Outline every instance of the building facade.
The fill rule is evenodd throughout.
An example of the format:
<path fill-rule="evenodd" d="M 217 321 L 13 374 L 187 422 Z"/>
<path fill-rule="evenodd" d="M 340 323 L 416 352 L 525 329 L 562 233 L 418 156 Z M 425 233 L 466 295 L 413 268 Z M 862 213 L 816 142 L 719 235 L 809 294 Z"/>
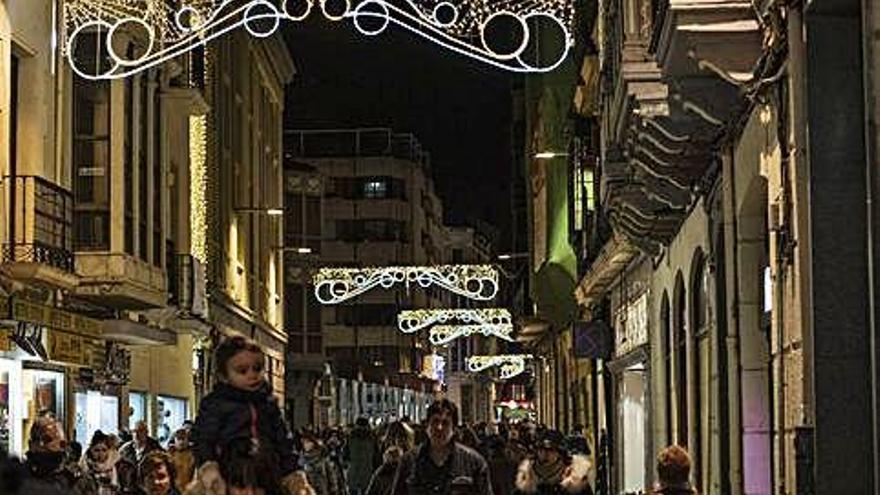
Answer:
<path fill-rule="evenodd" d="M 92 81 L 76 76 L 52 41 L 54 30 L 53 2 L 12 1 L 0 7 L 0 171 L 3 175 L 0 226 L 3 247 L 0 267 L 3 325 L 0 334 L 0 439 L 3 450 L 22 453 L 30 424 L 39 414 L 52 413 L 64 421 L 69 438 L 86 444 L 95 430 L 120 431 L 143 419 L 160 440 L 167 440 L 174 430 L 196 414 L 198 399 L 210 385 L 210 348 L 215 328 L 226 324 L 221 311 L 209 312 L 208 288 L 218 286 L 219 276 L 209 262 L 220 240 L 208 240 L 210 205 L 232 204 L 217 197 L 210 204 L 207 177 L 215 156 L 208 146 L 224 140 L 215 138 L 209 122 L 223 118 L 216 111 L 214 82 L 231 79 L 215 53 L 198 50 L 127 79 Z M 250 86 L 236 95 L 248 104 L 247 119 L 234 119 L 241 135 L 278 135 L 263 148 L 266 156 L 277 154 L 275 175 L 260 171 L 266 183 L 254 186 L 280 189 L 281 88 L 294 72 L 288 58 L 263 53 L 284 47 L 275 39 L 275 49 L 255 48 L 251 63 L 235 68 L 238 82 L 262 74 L 262 86 Z M 103 34 L 85 33 L 74 56 L 80 70 L 102 67 L 107 57 Z M 273 114 L 253 110 L 252 93 L 274 102 Z M 137 51 L 144 41 L 134 33 L 120 33 L 118 41 Z M 248 165 L 249 172 L 271 168 L 271 160 L 263 157 L 258 166 Z M 279 317 L 268 311 L 266 320 L 281 326 Z"/>
<path fill-rule="evenodd" d="M 308 424 L 349 424 L 362 415 L 381 422 L 396 417 L 421 418 L 433 389 L 432 381 L 422 375 L 430 352 L 426 339 L 401 333 L 397 328 L 397 313 L 404 309 L 438 306 L 444 296 L 434 292 L 414 290 L 409 293 L 378 291 L 367 293 L 350 303 L 321 307 L 315 299 L 309 280 L 318 266 L 388 266 L 437 264 L 442 261 L 446 232 L 443 225 L 442 204 L 434 191 L 428 155 L 412 135 L 394 133 L 388 129 L 338 130 L 290 131 L 285 134 L 285 155 L 287 162 L 286 204 L 292 205 L 286 213 L 289 228 L 298 233 L 287 237 L 285 250 L 292 265 L 286 272 L 285 282 L 296 295 L 287 300 L 289 314 L 298 319 L 287 325 L 287 334 L 300 336 L 289 345 L 292 369 L 287 378 L 297 389 L 287 399 L 297 427 Z"/>
<path fill-rule="evenodd" d="M 568 87 L 573 118 L 557 118 L 539 106 L 535 123 L 549 119 L 568 130 L 566 180 L 578 184 L 583 170 L 592 169 L 591 192 L 563 191 L 563 180 L 532 164 L 533 249 L 540 283 L 540 259 L 550 259 L 559 222 L 546 213 L 565 201 L 576 223 L 577 211 L 596 211 L 583 239 L 570 230 L 560 251 L 573 248 L 577 256 L 576 316 L 556 325 L 545 316 L 547 332 L 571 322 L 575 341 L 591 342 L 589 388 L 599 490 L 604 493 L 636 492 L 654 484 L 653 459 L 666 444 L 683 444 L 694 458 L 693 483 L 701 493 L 874 493 L 877 486 L 877 407 L 872 401 L 878 382 L 872 359 L 876 349 L 877 279 L 876 41 L 869 36 L 878 19 L 875 7 L 855 2 L 763 3 L 757 7 L 731 2 L 702 3 L 622 1 L 598 3 L 592 41 L 577 62 L 580 74 Z M 554 360 L 542 382 L 540 413 L 550 421 L 571 416 L 572 404 L 552 381 L 566 364 Z M 545 136 L 535 131 L 529 135 L 539 143 Z"/>

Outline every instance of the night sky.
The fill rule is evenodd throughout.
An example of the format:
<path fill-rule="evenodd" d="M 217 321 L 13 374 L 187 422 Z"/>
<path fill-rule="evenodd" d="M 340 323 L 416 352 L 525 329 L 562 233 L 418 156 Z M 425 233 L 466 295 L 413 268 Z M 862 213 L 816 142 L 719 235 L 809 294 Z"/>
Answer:
<path fill-rule="evenodd" d="M 412 132 L 430 153 L 436 187 L 443 200 L 446 224 L 461 225 L 476 217 L 495 225 L 500 230 L 499 247 L 504 247 L 509 218 L 511 85 L 514 76 L 439 47 L 408 32 L 391 27 L 377 37 L 364 37 L 347 22 L 332 23 L 319 15 L 312 15 L 308 22 L 290 24 L 285 33 L 298 72 L 287 93 L 286 124 L 288 129 L 369 127 L 374 126 L 391 127 L 397 132 Z"/>

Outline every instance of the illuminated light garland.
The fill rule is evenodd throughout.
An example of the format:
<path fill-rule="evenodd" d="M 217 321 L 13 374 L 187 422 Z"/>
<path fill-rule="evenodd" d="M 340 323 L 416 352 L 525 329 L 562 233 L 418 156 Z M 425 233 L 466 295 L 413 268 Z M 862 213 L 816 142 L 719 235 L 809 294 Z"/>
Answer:
<path fill-rule="evenodd" d="M 564 61 L 573 45 L 574 0 L 564 0 L 364 0 L 354 7 L 349 0 L 344 0 L 344 10 L 338 13 L 328 12 L 326 0 L 299 0 L 303 12 L 291 12 L 291 0 L 186 0 L 178 7 L 164 0 L 66 0 L 62 11 L 64 31 L 56 35 L 73 71 L 86 79 L 98 80 L 124 78 L 162 64 L 242 26 L 253 36 L 261 38 L 274 34 L 282 21 L 300 22 L 308 16 L 317 1 L 324 17 L 331 21 L 350 20 L 358 31 L 369 36 L 377 35 L 393 24 L 457 53 L 505 70 L 516 72 L 550 72 Z M 550 61 L 534 65 L 524 60 L 523 55 L 534 35 L 528 21 L 541 19 L 554 23 L 565 40 L 558 55 Z M 77 66 L 75 58 L 77 37 L 81 34 L 94 31 L 105 33 L 108 67 L 102 71 L 99 63 L 94 74 Z M 498 17 L 511 17 L 520 27 L 521 44 L 508 54 L 491 49 L 486 30 Z M 114 37 L 131 33 L 131 27 L 140 27 L 146 36 L 142 55 L 129 59 L 115 51 Z M 378 26 L 369 29 L 367 22 L 378 20 Z"/>
<path fill-rule="evenodd" d="M 477 334 L 481 334 L 487 337 L 497 337 L 512 342 L 515 340 L 511 337 L 513 330 L 513 325 L 491 325 L 480 324 L 476 325 L 439 325 L 430 329 L 429 340 L 433 345 L 439 346 L 447 344 L 459 338 Z"/>
<path fill-rule="evenodd" d="M 486 355 L 472 356 L 467 359 L 467 366 L 469 371 L 474 372 L 479 372 L 494 367 L 499 367 L 499 376 L 503 379 L 508 379 L 517 376 L 525 371 L 526 360 L 530 360 L 534 357 L 529 354 L 509 354 L 507 355 L 498 355 L 490 356 Z"/>
<path fill-rule="evenodd" d="M 480 309 L 425 309 L 401 311 L 398 315 L 398 327 L 401 332 L 412 333 L 436 324 L 445 324 L 451 322 L 458 322 L 464 324 L 470 324 L 492 326 L 508 326 L 512 328 L 512 316 L 508 310 L 499 308 L 482 308 Z"/>
<path fill-rule="evenodd" d="M 388 289 L 402 283 L 408 289 L 414 285 L 424 288 L 435 285 L 472 300 L 488 301 L 494 298 L 498 291 L 499 283 L 497 270 L 492 265 L 441 265 L 437 266 L 401 266 L 366 268 L 322 268 L 313 276 L 314 295 L 322 304 L 337 304 L 353 298 L 378 287 Z"/>
<path fill-rule="evenodd" d="M 207 146 L 206 131 L 207 127 L 205 115 L 189 116 L 189 136 L 191 181 L 190 188 L 190 221 L 192 231 L 190 253 L 203 264 L 207 266 L 207 201 L 206 150 Z"/>

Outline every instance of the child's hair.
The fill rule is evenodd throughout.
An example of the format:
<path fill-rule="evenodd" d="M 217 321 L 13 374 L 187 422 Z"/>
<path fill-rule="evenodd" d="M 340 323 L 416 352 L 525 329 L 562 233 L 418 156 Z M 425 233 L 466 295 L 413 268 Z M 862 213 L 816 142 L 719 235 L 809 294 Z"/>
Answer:
<path fill-rule="evenodd" d="M 278 464 L 277 457 L 248 438 L 237 438 L 226 444 L 222 450 L 221 458 L 219 463 L 221 475 L 229 486 L 239 488 L 258 488 L 263 490 L 267 495 L 280 494 L 280 475 L 277 469 Z"/>
<path fill-rule="evenodd" d="M 255 342 L 242 336 L 235 336 L 224 339 L 219 343 L 214 352 L 214 356 L 215 374 L 218 379 L 223 379 L 227 378 L 227 367 L 229 362 L 234 356 L 240 352 L 248 351 L 262 355 L 264 355 L 262 348 Z"/>

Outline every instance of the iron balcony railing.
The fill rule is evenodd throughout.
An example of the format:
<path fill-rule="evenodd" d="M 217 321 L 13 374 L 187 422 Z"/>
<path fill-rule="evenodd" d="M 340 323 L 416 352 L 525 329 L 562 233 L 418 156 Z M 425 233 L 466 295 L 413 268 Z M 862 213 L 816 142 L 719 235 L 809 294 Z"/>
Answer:
<path fill-rule="evenodd" d="M 7 176 L 6 180 L 10 187 L 9 194 L 10 207 L 9 212 L 9 223 L 10 241 L 3 243 L 2 258 L 4 263 L 22 262 L 44 264 L 70 273 L 74 272 L 74 258 L 72 246 L 73 197 L 70 191 L 39 176 Z"/>

